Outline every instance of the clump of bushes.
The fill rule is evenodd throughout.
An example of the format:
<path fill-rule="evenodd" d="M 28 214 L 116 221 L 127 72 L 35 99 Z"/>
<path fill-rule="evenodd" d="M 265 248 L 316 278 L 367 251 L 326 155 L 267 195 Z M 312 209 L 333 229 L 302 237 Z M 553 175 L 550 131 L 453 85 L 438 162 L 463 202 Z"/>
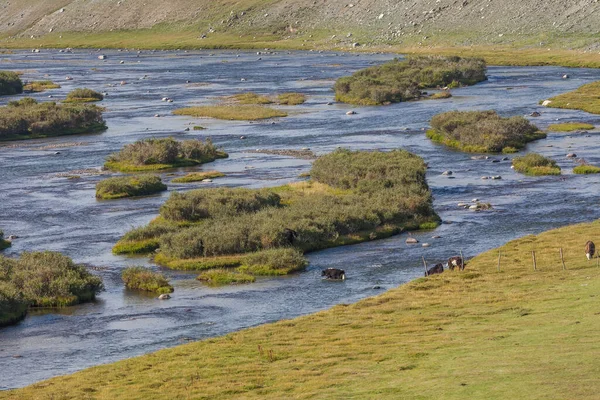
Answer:
<path fill-rule="evenodd" d="M 116 199 L 139 196 L 149 195 L 161 192 L 167 190 L 167 186 L 163 184 L 161 178 L 155 175 L 138 175 L 134 176 L 129 176 L 109 178 L 98 182 L 96 186 L 96 198 L 101 199 Z"/>
<path fill-rule="evenodd" d="M 204 172 L 194 172 L 187 174 L 184 176 L 172 179 L 172 183 L 184 183 L 197 182 L 202 181 L 208 179 L 215 179 L 226 175 L 222 173 L 217 171 L 208 171 Z"/>
<path fill-rule="evenodd" d="M 211 162 L 219 158 L 227 158 L 227 154 L 217 149 L 209 138 L 204 142 L 199 139 L 193 139 L 182 141 L 178 141 L 170 137 L 170 138 L 157 139 L 153 138 L 140 140 L 134 143 L 126 145 L 122 150 L 109 156 L 105 166 L 108 169 L 125 172 L 158 170 L 179 167 L 196 165 Z"/>
<path fill-rule="evenodd" d="M 580 165 L 574 168 L 573 171 L 576 174 L 595 174 L 600 173 L 600 167 L 586 164 L 582 165 Z"/>
<path fill-rule="evenodd" d="M 107 128 L 102 117 L 102 109 L 93 105 L 58 105 L 53 102 L 38 103 L 35 99 L 27 97 L 17 101 L 10 101 L 7 106 L 0 107 L 0 140 L 14 140 L 96 132 Z"/>
<path fill-rule="evenodd" d="M 252 275 L 238 272 L 227 269 L 211 269 L 200 274 L 197 279 L 206 283 L 210 285 L 218 286 L 220 285 L 235 284 L 252 283 L 257 279 Z"/>
<path fill-rule="evenodd" d="M 12 95 L 19 94 L 23 92 L 23 84 L 20 78 L 16 73 L 8 71 L 0 71 L 0 95 Z"/>
<path fill-rule="evenodd" d="M 5 249 L 11 246 L 11 242 L 4 239 L 4 233 L 1 229 L 0 231 L 0 251 Z"/>
<path fill-rule="evenodd" d="M 554 160 L 548 158 L 536 153 L 530 153 L 521 157 L 515 157 L 513 160 L 513 165 L 515 170 L 526 175 L 536 176 L 545 175 L 561 175 L 561 170 Z"/>
<path fill-rule="evenodd" d="M 102 94 L 93 90 L 85 88 L 79 88 L 73 90 L 67 94 L 65 101 L 67 103 L 82 103 L 102 101 L 104 97 Z"/>
<path fill-rule="evenodd" d="M 255 275 L 278 275 L 303 269 L 306 265 L 302 253 L 328 247 L 360 242 L 388 236 L 406 229 L 417 229 L 421 226 L 435 225 L 439 219 L 433 210 L 431 194 L 425 179 L 426 166 L 421 158 L 403 150 L 388 152 L 356 152 L 340 149 L 316 160 L 311 171 L 312 181 L 293 184 L 267 189 L 221 188 L 196 190 L 184 193 L 173 193 L 161 208 L 159 217 L 145 228 L 138 229 L 125 236 L 117 246 L 133 247 L 136 243 L 145 244 L 157 240 L 160 251 L 155 257 L 155 262 L 171 268 L 204 270 L 227 267 Z"/>
<path fill-rule="evenodd" d="M 173 111 L 174 115 L 181 115 L 197 117 L 206 117 L 227 120 L 249 120 L 249 121 L 281 117 L 286 117 L 287 113 L 276 109 L 259 105 L 215 105 L 213 106 L 204 106 L 184 108 Z"/>
<path fill-rule="evenodd" d="M 500 117 L 495 111 L 454 111 L 442 113 L 433 117 L 431 121 L 432 129 L 427 132 L 427 137 L 436 142 L 468 152 L 503 152 L 507 153 L 514 152 L 525 147 L 526 143 L 546 137 L 546 134 L 542 132 L 525 118 L 519 116 L 507 118 Z"/>
<path fill-rule="evenodd" d="M 51 81 L 47 80 L 43 81 L 34 81 L 26 83 L 23 87 L 24 92 L 44 92 L 45 90 L 56 89 L 60 88 L 61 86 Z"/>
<path fill-rule="evenodd" d="M 280 94 L 277 96 L 279 104 L 284 105 L 298 105 L 303 104 L 306 100 L 306 99 L 305 95 L 301 93 L 296 93 L 290 92 L 288 93 L 284 93 Z"/>
<path fill-rule="evenodd" d="M 421 90 L 425 88 L 446 87 L 457 87 L 463 85 L 472 85 L 487 79 L 486 74 L 486 65 L 483 59 L 439 56 L 419 56 L 401 60 L 396 59 L 381 65 L 371 67 L 358 71 L 351 76 L 338 79 L 334 86 L 336 100 L 347 103 L 363 105 L 377 105 L 400 102 L 417 99 L 422 96 Z"/>
<path fill-rule="evenodd" d="M 84 266 L 74 264 L 70 258 L 55 252 L 25 252 L 17 259 L 0 256 L 0 325 L 13 323 L 17 322 L 24 317 L 27 307 L 63 307 L 94 300 L 97 293 L 104 289 L 101 278 L 89 273 Z"/>
<path fill-rule="evenodd" d="M 152 292 L 160 294 L 165 294 L 173 292 L 174 289 L 163 274 L 155 272 L 148 268 L 136 266 L 138 267 L 130 267 L 125 269 L 122 273 L 122 279 L 128 289 L 132 289 Z"/>

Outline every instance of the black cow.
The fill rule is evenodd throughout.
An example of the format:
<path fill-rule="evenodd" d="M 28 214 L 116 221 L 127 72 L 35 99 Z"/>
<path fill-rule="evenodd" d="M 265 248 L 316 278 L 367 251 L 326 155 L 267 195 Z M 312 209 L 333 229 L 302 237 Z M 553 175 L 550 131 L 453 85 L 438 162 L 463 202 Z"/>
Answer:
<path fill-rule="evenodd" d="M 433 267 L 427 270 L 426 274 L 424 275 L 427 276 L 436 274 L 440 274 L 444 272 L 444 269 L 443 264 L 439 263 L 440 264 L 437 264 Z"/>
<path fill-rule="evenodd" d="M 298 236 L 298 233 L 295 231 L 291 229 L 286 228 L 284 231 L 284 237 L 286 241 L 289 245 L 293 245 L 295 240 Z"/>
<path fill-rule="evenodd" d="M 448 259 L 448 267 L 451 271 L 458 267 L 460 271 L 464 270 L 465 264 L 463 259 L 459 256 L 455 256 Z"/>
<path fill-rule="evenodd" d="M 329 268 L 324 270 L 323 269 L 321 276 L 325 278 L 323 279 L 334 280 L 345 280 L 346 276 L 345 275 L 345 271 L 340 269 L 333 268 Z"/>

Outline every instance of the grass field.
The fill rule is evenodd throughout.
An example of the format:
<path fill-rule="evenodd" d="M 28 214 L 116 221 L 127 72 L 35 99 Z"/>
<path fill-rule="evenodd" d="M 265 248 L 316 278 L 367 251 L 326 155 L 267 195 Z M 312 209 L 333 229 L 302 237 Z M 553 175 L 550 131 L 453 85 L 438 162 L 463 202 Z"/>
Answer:
<path fill-rule="evenodd" d="M 465 272 L 450 272 L 417 280 L 381 295 L 350 305 L 339 305 L 329 310 L 291 320 L 269 324 L 111 364 L 95 367 L 79 373 L 42 382 L 21 390 L 0 392 L 0 399 L 143 399 L 163 397 L 166 392 L 170 398 L 185 399 L 461 399 L 596 399 L 600 385 L 597 355 L 600 350 L 597 333 L 600 328 L 598 298 L 600 291 L 600 270 L 595 261 L 586 261 L 584 246 L 587 240 L 599 240 L 600 221 L 567 227 L 519 239 L 469 260 Z M 532 267 L 532 250 L 537 254 L 537 271 Z M 561 265 L 559 248 L 563 248 L 566 270 Z M 501 269 L 497 270 L 499 253 Z"/>

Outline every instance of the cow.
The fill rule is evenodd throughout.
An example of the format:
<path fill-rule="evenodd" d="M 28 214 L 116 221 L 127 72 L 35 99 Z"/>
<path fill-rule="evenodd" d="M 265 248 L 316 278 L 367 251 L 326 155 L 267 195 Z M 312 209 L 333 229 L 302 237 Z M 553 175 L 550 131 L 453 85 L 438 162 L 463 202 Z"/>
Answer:
<path fill-rule="evenodd" d="M 299 234 L 295 231 L 291 229 L 286 228 L 284 231 L 284 238 L 287 243 L 287 244 L 292 245 L 294 244 L 295 239 L 297 239 L 298 235 Z"/>
<path fill-rule="evenodd" d="M 465 264 L 463 259 L 459 256 L 454 256 L 450 258 L 449 258 L 447 263 L 450 270 L 454 270 L 457 266 L 461 271 L 464 270 Z"/>
<path fill-rule="evenodd" d="M 321 276 L 328 280 L 345 280 L 346 276 L 345 275 L 345 271 L 340 269 L 334 268 L 329 268 L 322 271 Z"/>
<path fill-rule="evenodd" d="M 590 260 L 594 257 L 595 251 L 595 245 L 592 241 L 588 241 L 586 244 L 585 249 L 587 259 Z"/>
<path fill-rule="evenodd" d="M 440 264 L 437 264 L 433 267 L 428 269 L 424 276 L 427 276 L 436 274 L 440 274 L 444 272 L 444 269 L 443 264 L 439 263 Z"/>

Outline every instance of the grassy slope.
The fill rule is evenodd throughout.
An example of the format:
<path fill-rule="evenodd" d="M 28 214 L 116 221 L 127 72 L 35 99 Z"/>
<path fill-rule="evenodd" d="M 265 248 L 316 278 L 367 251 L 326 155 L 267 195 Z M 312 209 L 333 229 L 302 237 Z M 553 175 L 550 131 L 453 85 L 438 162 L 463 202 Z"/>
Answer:
<path fill-rule="evenodd" d="M 472 259 L 465 272 L 450 272 L 413 282 L 379 296 L 296 319 L 270 324 L 112 364 L 97 367 L 72 375 L 40 383 L 18 391 L 0 392 L 0 399 L 135 399 L 156 398 L 168 393 L 171 398 L 186 399 L 282 398 L 359 399 L 504 399 L 518 397 L 524 399 L 594 399 L 600 389 L 597 333 L 600 328 L 598 297 L 600 290 L 600 268 L 585 259 L 583 247 L 588 239 L 598 239 L 600 220 L 593 223 L 576 225 L 513 241 L 502 247 L 502 273 L 496 271 L 498 250 L 493 250 Z M 538 271 L 532 271 L 531 250 L 538 252 Z M 561 269 L 558 248 L 564 248 L 567 271 Z"/>

